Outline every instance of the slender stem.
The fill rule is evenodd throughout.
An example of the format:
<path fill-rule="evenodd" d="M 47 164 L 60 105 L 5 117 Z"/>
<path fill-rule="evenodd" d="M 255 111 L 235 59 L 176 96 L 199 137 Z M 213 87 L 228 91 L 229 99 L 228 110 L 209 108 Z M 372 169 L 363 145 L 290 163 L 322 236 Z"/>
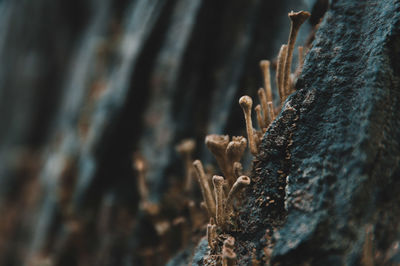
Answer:
<path fill-rule="evenodd" d="M 215 217 L 216 213 L 216 208 L 214 199 L 208 182 L 207 177 L 204 171 L 203 165 L 202 165 L 201 161 L 197 160 L 193 162 L 193 165 L 195 169 L 200 186 L 203 197 L 205 201 L 206 206 L 209 213 L 210 217 Z"/>
<path fill-rule="evenodd" d="M 252 99 L 248 96 L 242 96 L 239 101 L 239 103 L 243 110 L 245 118 L 246 124 L 246 129 L 248 137 L 250 150 L 253 155 L 257 155 L 258 151 L 258 150 L 257 146 L 255 142 L 253 129 L 251 117 Z"/>
<path fill-rule="evenodd" d="M 216 222 L 218 226 L 224 227 L 226 219 L 225 214 L 225 197 L 223 187 L 224 182 L 224 178 L 221 176 L 214 175 L 213 180 L 215 197 L 216 201 Z"/>

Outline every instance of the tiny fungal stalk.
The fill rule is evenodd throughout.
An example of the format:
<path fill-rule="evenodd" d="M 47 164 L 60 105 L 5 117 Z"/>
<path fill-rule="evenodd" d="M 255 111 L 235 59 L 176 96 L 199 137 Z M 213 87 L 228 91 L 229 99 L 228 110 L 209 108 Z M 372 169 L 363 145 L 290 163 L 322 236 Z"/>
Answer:
<path fill-rule="evenodd" d="M 258 149 L 255 140 L 254 134 L 254 130 L 252 124 L 251 113 L 252 103 L 252 99 L 248 96 L 242 96 L 239 101 L 239 103 L 243 111 L 245 117 L 246 125 L 246 129 L 248 137 L 250 150 L 253 155 L 257 155 L 258 151 Z"/>
<path fill-rule="evenodd" d="M 234 250 L 235 239 L 227 234 L 237 225 L 235 217 L 236 204 L 239 203 L 238 197 L 243 190 L 250 185 L 251 179 L 243 173 L 243 167 L 240 161 L 244 154 L 247 144 L 252 155 L 256 157 L 264 134 L 268 134 L 268 128 L 275 119 L 285 100 L 292 91 L 292 86 L 295 79 L 291 77 L 291 65 L 296 38 L 300 27 L 311 14 L 302 10 L 300 12 L 292 12 L 288 14 L 291 21 L 291 25 L 288 43 L 281 46 L 277 59 L 276 71 L 275 75 L 278 99 L 275 99 L 276 107 L 274 103 L 274 99 L 271 87 L 270 66 L 270 61 L 266 60 L 260 61 L 260 67 L 262 72 L 264 87 L 258 90 L 259 104 L 254 108 L 260 130 L 253 129 L 251 113 L 253 105 L 253 99 L 246 95 L 239 98 L 239 104 L 243 111 L 246 127 L 247 139 L 241 136 L 231 138 L 227 135 L 219 135 L 213 134 L 205 136 L 205 144 L 215 158 L 223 176 L 217 175 L 206 175 L 202 164 L 199 160 L 193 161 L 193 167 L 199 182 L 204 201 L 200 205 L 205 207 L 210 217 L 210 221 L 207 225 L 207 240 L 213 256 L 217 252 L 221 252 L 221 242 L 224 238 L 222 253 L 218 254 L 222 260 L 222 265 L 235 265 L 237 256 Z M 187 162 L 190 162 L 195 143 L 187 142 L 177 147 L 177 151 L 181 153 Z M 304 58 L 304 47 L 299 47 L 299 60 L 296 72 L 293 76 L 297 77 L 297 72 L 301 71 Z"/>
<path fill-rule="evenodd" d="M 204 171 L 203 165 L 202 165 L 201 161 L 197 160 L 193 162 L 193 163 L 201 190 L 203 197 L 205 201 L 206 207 L 209 213 L 210 218 L 211 217 L 215 217 L 216 213 L 216 210 L 215 201 L 208 183 L 207 177 Z"/>
<path fill-rule="evenodd" d="M 251 182 L 249 177 L 247 176 L 240 176 L 236 181 L 232 187 L 229 193 L 227 198 L 226 203 L 227 208 L 231 208 L 233 204 L 233 198 L 240 192 L 242 188 L 247 187 L 250 183 Z"/>
<path fill-rule="evenodd" d="M 284 73 L 284 82 L 283 86 L 285 95 L 285 98 L 289 95 L 291 91 L 290 80 L 291 66 L 293 54 L 295 43 L 299 30 L 302 24 L 310 17 L 310 13 L 305 11 L 295 12 L 291 11 L 288 15 L 291 21 L 291 25 L 289 37 L 287 47 L 287 52 L 285 60 Z"/>

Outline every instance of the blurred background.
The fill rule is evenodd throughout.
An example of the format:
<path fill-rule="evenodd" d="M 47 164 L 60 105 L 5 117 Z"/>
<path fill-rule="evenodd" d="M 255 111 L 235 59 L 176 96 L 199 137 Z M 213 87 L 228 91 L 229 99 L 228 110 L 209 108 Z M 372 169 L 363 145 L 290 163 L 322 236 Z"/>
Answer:
<path fill-rule="evenodd" d="M 244 135 L 244 121 L 238 100 L 241 95 L 255 96 L 262 83 L 259 61 L 263 59 L 274 61 L 281 45 L 287 42 L 290 22 L 286 14 L 292 10 L 307 10 L 313 14 L 300 33 L 297 43 L 304 45 L 313 25 L 317 24 L 327 7 L 328 1 L 306 0 L 267 1 L 263 0 L 84 0 L 55 1 L 50 0 L 0 0 L 0 265 L 162 265 L 194 244 L 204 233 L 197 182 L 189 192 L 183 192 L 182 185 L 185 174 L 184 162 L 174 147 L 184 139 L 191 138 L 197 143 L 194 158 L 201 158 L 205 164 L 213 164 L 212 157 L 203 144 L 206 134 Z M 140 173 L 131 166 L 134 155 L 145 162 L 149 204 L 155 208 L 140 208 L 141 194 L 137 186 Z M 195 220 L 190 212 L 194 210 L 200 214 Z"/>

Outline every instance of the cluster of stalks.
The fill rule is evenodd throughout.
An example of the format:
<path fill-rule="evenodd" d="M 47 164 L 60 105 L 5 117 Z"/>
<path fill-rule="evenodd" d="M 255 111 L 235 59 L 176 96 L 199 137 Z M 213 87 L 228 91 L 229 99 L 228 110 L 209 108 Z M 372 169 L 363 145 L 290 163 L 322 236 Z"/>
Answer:
<path fill-rule="evenodd" d="M 260 130 L 255 130 L 252 125 L 251 112 L 253 102 L 252 98 L 246 95 L 240 98 L 239 103 L 244 113 L 246 124 L 246 129 L 251 153 L 255 156 L 258 152 L 258 147 L 264 134 L 274 119 L 289 95 L 294 92 L 294 80 L 300 73 L 302 69 L 304 58 L 304 49 L 302 46 L 298 47 L 298 65 L 295 73 L 291 73 L 291 67 L 295 43 L 300 27 L 309 18 L 310 13 L 305 11 L 295 12 L 291 11 L 288 15 L 291 21 L 291 25 L 288 43 L 281 46 L 277 59 L 276 74 L 276 85 L 279 97 L 279 106 L 275 105 L 271 88 L 270 65 L 270 61 L 266 60 L 261 60 L 260 65 L 264 81 L 264 88 L 260 88 L 258 91 L 258 95 L 260 103 L 254 109 L 256 113 L 258 126 Z"/>
<path fill-rule="evenodd" d="M 230 138 L 228 135 L 208 135 L 205 139 L 205 144 L 214 156 L 223 176 L 207 174 L 200 160 L 193 161 L 192 157 L 195 147 L 195 142 L 191 139 L 182 141 L 176 148 L 177 152 L 182 156 L 185 164 L 185 175 L 184 190 L 188 195 L 191 191 L 194 173 L 199 183 L 204 201 L 201 205 L 207 212 L 209 216 L 209 222 L 207 226 L 207 236 L 209 247 L 214 253 L 220 251 L 222 255 L 218 255 L 222 260 L 222 265 L 234 265 L 236 260 L 234 249 L 235 238 L 227 234 L 234 212 L 234 204 L 241 191 L 251 183 L 250 178 L 243 174 L 243 168 L 240 162 L 248 145 L 252 155 L 256 156 L 263 136 L 281 108 L 286 99 L 294 90 L 294 80 L 301 71 L 303 63 L 304 54 L 303 47 L 298 47 L 298 65 L 295 73 L 291 74 L 291 67 L 295 42 L 300 27 L 311 14 L 305 11 L 295 12 L 291 11 L 288 15 L 291 21 L 291 25 L 288 43 L 281 46 L 277 59 L 276 70 L 276 85 L 279 97 L 279 105 L 275 105 L 272 91 L 271 87 L 270 66 L 270 60 L 261 60 L 260 65 L 264 81 L 264 87 L 258 90 L 259 103 L 255 108 L 259 130 L 253 129 L 251 114 L 253 106 L 253 101 L 251 97 L 245 95 L 240 98 L 239 102 L 244 114 L 246 125 L 247 138 L 240 136 Z M 135 157 L 134 166 L 138 173 L 138 186 L 141 197 L 141 207 L 148 213 L 155 215 L 159 210 L 148 201 L 148 190 L 145 184 L 145 162 L 139 157 Z M 192 200 L 190 206 L 195 206 Z M 218 243 L 223 243 L 221 248 Z"/>
<path fill-rule="evenodd" d="M 222 176 L 214 175 L 211 180 L 205 172 L 202 164 L 200 160 L 193 161 L 193 164 L 201 189 L 205 204 L 204 204 L 210 217 L 213 222 L 211 224 L 215 221 L 217 226 L 225 229 L 232 208 L 233 200 L 241 189 L 242 188 L 250 183 L 249 177 L 242 175 L 243 168 L 240 162 L 247 145 L 247 140 L 243 137 L 234 137 L 230 141 L 228 135 L 208 135 L 205 140 L 206 145 L 213 154 L 225 178 Z M 211 189 L 213 186 L 213 192 Z"/>
<path fill-rule="evenodd" d="M 204 204 L 210 217 L 210 221 L 207 227 L 207 238 L 211 250 L 216 250 L 218 239 L 217 229 L 221 229 L 220 233 L 226 231 L 228 225 L 229 219 L 233 214 L 233 201 L 242 189 L 250 184 L 250 177 L 241 174 L 243 169 L 240 161 L 247 145 L 246 137 L 233 137 L 230 142 L 228 135 L 207 135 L 205 142 L 208 148 L 213 154 L 217 162 L 220 169 L 225 177 L 214 175 L 211 181 L 205 173 L 201 163 L 198 159 L 193 163 L 201 189 L 204 200 Z M 277 59 L 276 78 L 276 82 L 279 98 L 279 106 L 275 106 L 271 87 L 270 66 L 270 61 L 266 60 L 261 60 L 260 65 L 264 80 L 264 88 L 258 89 L 258 95 L 260 103 L 254 108 L 256 113 L 259 130 L 253 129 L 251 114 L 253 103 L 252 98 L 246 95 L 240 98 L 239 102 L 244 114 L 249 148 L 252 155 L 256 156 L 263 135 L 267 130 L 281 108 L 286 99 L 294 90 L 294 79 L 301 71 L 303 63 L 304 53 L 303 47 L 298 47 L 298 67 L 294 74 L 291 73 L 291 67 L 295 42 L 300 27 L 311 14 L 305 11 L 295 12 L 291 11 L 288 15 L 291 21 L 291 25 L 288 43 L 283 45 L 280 50 Z M 233 250 L 234 242 L 234 237 L 228 236 L 223 243 L 222 253 L 223 265 L 233 265 L 236 259 L 236 255 Z"/>
<path fill-rule="evenodd" d="M 142 260 L 141 264 L 146 265 L 154 265 L 166 260 L 180 248 L 185 247 L 189 241 L 193 240 L 193 232 L 201 231 L 207 221 L 203 211 L 195 202 L 193 198 L 193 178 L 194 172 L 192 155 L 195 149 L 195 141 L 191 139 L 185 139 L 176 146 L 176 150 L 181 156 L 184 162 L 185 176 L 184 182 L 172 183 L 164 196 L 161 200 L 155 202 L 150 199 L 149 187 L 146 181 L 148 167 L 145 159 L 140 154 L 136 153 L 133 157 L 133 167 L 136 173 L 138 193 L 140 197 L 139 206 L 140 211 L 144 214 L 143 222 L 152 227 L 158 238 L 157 243 L 144 243 L 138 247 L 138 252 Z M 171 239 L 175 239 L 172 246 Z"/>
<path fill-rule="evenodd" d="M 229 135 L 208 135 L 205 140 L 206 145 L 214 156 L 221 171 L 224 176 L 215 175 L 211 178 L 204 170 L 204 168 L 200 160 L 193 161 L 193 165 L 197 178 L 199 182 L 204 201 L 204 205 L 210 217 L 210 221 L 207 227 L 207 237 L 210 248 L 213 252 L 216 252 L 220 241 L 219 234 L 227 230 L 230 223 L 230 219 L 234 213 L 234 203 L 240 194 L 243 188 L 250 184 L 250 178 L 243 174 L 243 168 L 240 161 L 245 151 L 247 144 L 247 139 L 241 136 L 229 138 Z M 225 240 L 222 249 L 222 265 L 234 265 L 237 256 L 233 250 L 235 241 L 233 237 L 224 235 Z"/>

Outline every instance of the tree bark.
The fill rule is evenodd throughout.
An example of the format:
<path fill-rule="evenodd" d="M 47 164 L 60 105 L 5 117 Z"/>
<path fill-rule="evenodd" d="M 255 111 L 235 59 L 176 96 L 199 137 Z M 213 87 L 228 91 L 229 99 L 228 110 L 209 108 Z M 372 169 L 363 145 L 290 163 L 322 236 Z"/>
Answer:
<path fill-rule="evenodd" d="M 0 265 L 119 265 L 202 264 L 210 249 L 203 238 L 207 215 L 200 208 L 201 196 L 196 186 L 189 192 L 182 192 L 184 166 L 174 147 L 184 138 L 193 137 L 198 145 L 192 159 L 200 158 L 204 164 L 215 163 L 203 144 L 206 134 L 244 135 L 245 127 L 238 100 L 244 93 L 254 97 L 262 82 L 259 60 L 274 59 L 282 43 L 286 43 L 289 30 L 287 14 L 290 10 L 310 10 L 313 14 L 309 24 L 302 28 L 297 43 L 305 44 L 313 27 L 324 17 L 307 56 L 302 73 L 296 84 L 297 91 L 288 98 L 279 115 L 263 137 L 260 152 L 253 163 L 252 181 L 238 214 L 238 230 L 232 233 L 239 266 L 251 263 L 334 265 L 391 265 L 399 263 L 399 201 L 400 149 L 399 145 L 400 7 L 396 0 L 331 0 L 329 11 L 324 15 L 328 1 L 194 0 L 96 0 L 55 2 L 50 0 L 22 1 L 2 0 L 0 7 L 0 205 Z M 145 205 L 137 184 L 139 174 L 132 166 L 133 154 L 146 160 L 147 170 L 145 179 L 149 190 Z"/>

